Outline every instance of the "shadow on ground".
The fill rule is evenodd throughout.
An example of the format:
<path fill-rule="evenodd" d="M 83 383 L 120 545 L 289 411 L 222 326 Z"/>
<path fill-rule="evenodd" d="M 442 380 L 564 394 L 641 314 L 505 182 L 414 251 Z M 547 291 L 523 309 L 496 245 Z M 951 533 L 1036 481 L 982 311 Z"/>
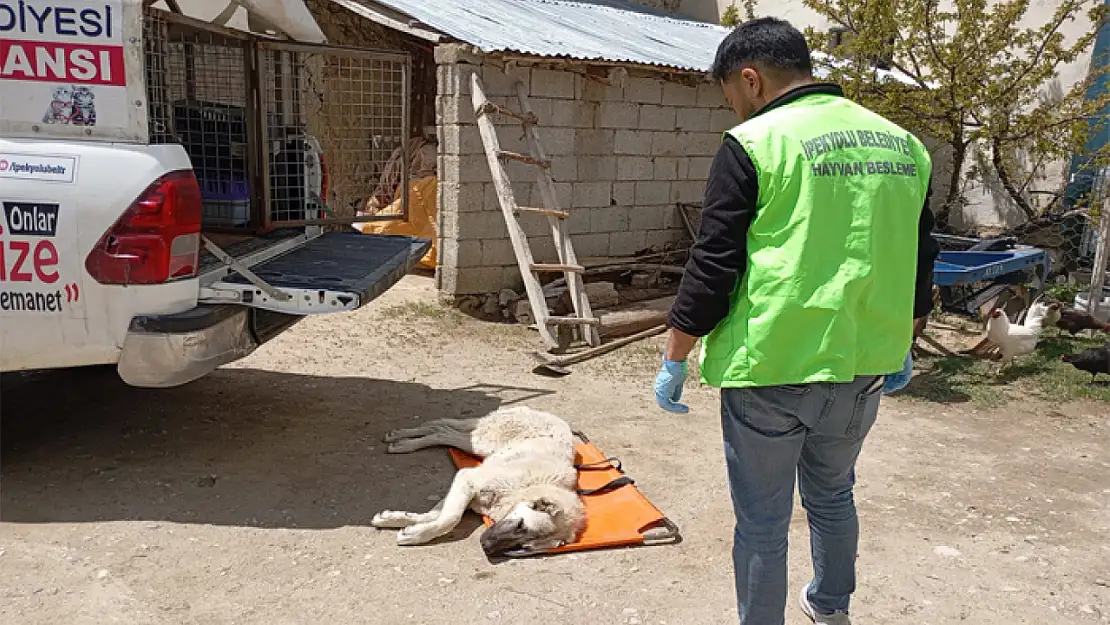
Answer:
<path fill-rule="evenodd" d="M 959 379 L 975 364 L 972 360 L 965 358 L 944 358 L 935 360 L 930 369 L 914 376 L 910 382 L 899 394 L 920 399 L 941 403 L 965 403 L 972 400 Z"/>
<path fill-rule="evenodd" d="M 446 490 L 455 471 L 446 452 L 434 449 L 406 455 L 387 455 L 381 439 L 387 431 L 437 417 L 479 415 L 502 404 L 528 400 L 549 391 L 480 385 L 458 389 L 435 389 L 422 384 L 352 377 L 323 377 L 247 369 L 224 369 L 185 387 L 161 390 L 126 388 L 110 368 L 52 373 L 3 390 L 0 521 L 14 523 L 121 521 L 154 521 L 268 528 L 331 528 L 366 524 L 381 509 L 427 510 Z"/>

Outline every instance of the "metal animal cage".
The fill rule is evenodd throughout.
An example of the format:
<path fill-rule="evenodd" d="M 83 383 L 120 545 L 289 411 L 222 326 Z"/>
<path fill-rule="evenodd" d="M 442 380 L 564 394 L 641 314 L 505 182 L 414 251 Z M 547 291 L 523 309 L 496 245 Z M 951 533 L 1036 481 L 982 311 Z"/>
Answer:
<path fill-rule="evenodd" d="M 342 225 L 365 221 L 405 219 L 408 213 L 408 184 L 398 185 L 400 212 L 357 216 L 376 186 L 392 153 L 408 154 L 411 61 L 407 54 L 284 42 L 208 24 L 149 7 L 144 15 L 145 61 L 151 143 L 180 143 L 188 154 L 202 192 L 206 230 L 258 233 L 278 228 L 311 225 Z M 408 180 L 408 159 L 401 158 L 402 180 Z"/>

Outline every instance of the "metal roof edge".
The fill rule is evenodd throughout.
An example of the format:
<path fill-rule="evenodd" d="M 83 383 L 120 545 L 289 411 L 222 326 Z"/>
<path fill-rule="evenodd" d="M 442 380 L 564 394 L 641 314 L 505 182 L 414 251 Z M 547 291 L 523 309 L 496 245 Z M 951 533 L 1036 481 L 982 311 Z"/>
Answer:
<path fill-rule="evenodd" d="M 506 61 L 519 61 L 533 64 L 554 63 L 575 63 L 600 67 L 621 67 L 643 71 L 671 74 L 684 74 L 708 77 L 709 71 L 691 67 L 636 61 L 580 57 L 567 54 L 544 54 L 507 48 L 503 48 L 492 50 L 484 50 L 473 44 L 462 44 L 471 46 L 484 55 Z"/>
<path fill-rule="evenodd" d="M 331 2 L 374 22 L 385 27 L 434 43 L 442 42 L 449 37 L 438 30 L 424 24 L 404 13 L 370 0 L 331 0 Z"/>
<path fill-rule="evenodd" d="M 474 45 L 482 54 L 526 60 L 537 63 L 542 63 L 546 60 L 565 62 L 575 62 L 587 65 L 595 65 L 601 67 L 612 67 L 617 66 L 656 72 L 708 75 L 708 70 L 687 66 L 627 60 L 615 60 L 596 57 L 577 56 L 569 54 L 543 54 L 510 48 L 502 48 L 486 50 Z"/>
<path fill-rule="evenodd" d="M 627 13 L 632 12 L 636 13 L 639 18 L 670 23 L 680 23 L 684 26 L 688 26 L 722 31 L 723 35 L 730 32 L 731 28 L 681 15 L 667 13 L 649 6 L 626 2 L 609 2 L 605 0 L 593 0 L 586 2 L 582 0 L 532 0 L 540 4 L 548 4 L 566 6 L 571 6 L 587 4 L 593 10 Z"/>

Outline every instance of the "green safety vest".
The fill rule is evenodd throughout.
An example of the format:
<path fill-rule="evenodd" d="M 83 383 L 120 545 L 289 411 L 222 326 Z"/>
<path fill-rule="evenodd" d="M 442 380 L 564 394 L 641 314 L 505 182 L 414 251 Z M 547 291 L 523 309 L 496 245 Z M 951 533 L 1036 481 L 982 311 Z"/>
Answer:
<path fill-rule="evenodd" d="M 912 339 L 919 220 L 933 164 L 925 146 L 908 131 L 844 97 L 812 93 L 762 113 L 728 131 L 746 150 L 758 175 L 758 206 L 747 236 L 747 269 L 732 292 L 730 314 L 704 339 L 700 360 L 702 382 L 715 387 L 750 387 L 825 382 L 847 382 L 860 375 L 884 375 L 901 370 Z"/>

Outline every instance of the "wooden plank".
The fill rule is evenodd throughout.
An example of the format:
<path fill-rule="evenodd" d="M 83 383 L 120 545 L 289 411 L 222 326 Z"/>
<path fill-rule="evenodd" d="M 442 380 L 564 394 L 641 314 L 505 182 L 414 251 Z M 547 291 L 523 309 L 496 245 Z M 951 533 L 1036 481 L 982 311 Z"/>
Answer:
<path fill-rule="evenodd" d="M 701 202 L 693 203 L 686 203 L 680 202 L 676 204 L 676 210 L 678 211 L 688 233 L 692 240 L 696 241 L 700 225 L 701 211 L 702 207 Z"/>
<path fill-rule="evenodd" d="M 684 250 L 673 250 L 634 255 L 620 256 L 590 256 L 584 258 L 583 264 L 588 267 L 634 262 L 639 263 L 657 262 L 665 264 L 672 264 L 683 265 L 688 252 Z"/>
<path fill-rule="evenodd" d="M 531 207 L 523 207 L 517 206 L 517 214 L 524 214 L 524 213 L 541 215 L 553 217 L 560 219 L 565 219 L 569 218 L 569 212 L 563 210 Z"/>
<path fill-rule="evenodd" d="M 603 281 L 586 283 L 585 290 L 591 306 L 595 310 L 616 306 L 621 303 L 619 294 L 612 282 Z M 561 287 L 553 306 L 553 314 L 564 314 L 573 310 L 573 303 L 570 298 L 570 294 L 566 287 Z M 545 291 L 548 295 L 549 301 L 553 298 L 545 286 Z M 671 293 L 663 293 L 657 296 L 669 295 Z"/>
<path fill-rule="evenodd" d="M 498 156 L 500 149 L 495 127 L 489 116 L 477 116 L 477 123 L 486 153 L 488 164 L 521 275 L 539 333 L 550 349 L 558 347 L 558 340 L 545 321 L 548 316 L 547 304 L 540 284 L 531 270 L 534 262 L 526 236 L 517 219 L 515 213 L 517 207 L 513 194 L 511 183 Z M 472 103 L 475 110 L 479 110 L 487 100 L 480 77 L 476 73 L 471 76 L 472 90 Z"/>
<path fill-rule="evenodd" d="M 546 321 L 548 324 L 555 325 L 565 325 L 569 326 L 578 325 L 584 325 L 595 326 L 600 325 L 601 320 L 597 318 L 584 318 L 564 316 L 549 316 Z"/>
<path fill-rule="evenodd" d="M 531 270 L 539 272 L 566 272 L 574 274 L 579 274 L 585 271 L 583 267 L 576 265 L 561 264 L 541 263 L 532 263 Z"/>
<path fill-rule="evenodd" d="M 600 315 L 601 323 L 599 334 L 604 338 L 628 335 L 665 323 L 675 300 L 675 295 L 669 297 L 644 301 L 609 309 Z"/>
<path fill-rule="evenodd" d="M 672 295 L 676 292 L 676 287 L 660 287 L 626 288 L 622 289 L 618 292 L 619 300 L 618 304 L 626 304 L 666 297 Z"/>
<path fill-rule="evenodd" d="M 946 357 L 955 357 L 958 355 L 940 343 L 935 339 L 927 335 L 923 334 L 919 338 Z"/>
<path fill-rule="evenodd" d="M 522 114 L 492 102 L 487 101 L 480 110 L 477 111 L 477 115 L 482 116 L 492 114 L 498 114 L 520 120 L 524 124 L 537 124 L 539 120 L 537 116 L 533 113 L 526 114 Z"/>
<path fill-rule="evenodd" d="M 565 220 L 549 216 L 549 224 L 560 263 L 577 266 L 579 262 L 572 246 Z M 588 318 L 594 316 L 584 285 L 584 281 L 580 273 L 575 272 L 567 274 L 567 284 L 573 307 L 579 317 Z M 537 169 L 537 182 L 545 208 L 559 209 L 555 183 L 548 168 Z M 535 159 L 549 160 L 542 148 L 537 127 L 533 125 L 525 125 L 524 130 L 531 154 Z M 527 88 L 519 81 L 515 84 L 520 109 L 523 115 L 534 115 L 528 96 Z M 596 347 L 601 344 L 600 334 L 595 326 L 587 326 L 584 330 L 585 339 L 588 345 Z"/>
<path fill-rule="evenodd" d="M 1103 191 L 1106 195 L 1103 200 L 1099 228 L 1099 238 L 1092 269 L 1091 285 L 1087 313 L 1098 319 L 1102 318 L 1096 314 L 1102 302 L 1107 270 L 1110 271 L 1110 180 L 1103 183 Z"/>
<path fill-rule="evenodd" d="M 663 265 L 656 265 L 632 262 L 623 264 L 603 265 L 592 266 L 586 269 L 583 275 L 588 276 L 617 272 L 630 271 L 642 271 L 666 273 L 673 275 L 681 276 L 685 272 L 683 267 Z M 563 285 L 566 281 L 562 278 L 558 278 L 545 285 L 545 289 L 552 289 Z"/>
<path fill-rule="evenodd" d="M 523 163 L 537 166 L 548 170 L 551 166 L 551 161 L 548 159 L 542 159 L 506 150 L 496 150 L 496 156 L 501 159 L 515 160 Z"/>
<path fill-rule="evenodd" d="M 563 367 L 596 357 L 615 350 L 625 345 L 661 334 L 667 331 L 667 326 L 662 324 L 632 335 L 573 354 L 555 357 L 545 356 L 537 353 L 533 356 L 541 362 L 537 370 L 545 369 L 552 373 L 565 375 L 570 372 Z"/>

